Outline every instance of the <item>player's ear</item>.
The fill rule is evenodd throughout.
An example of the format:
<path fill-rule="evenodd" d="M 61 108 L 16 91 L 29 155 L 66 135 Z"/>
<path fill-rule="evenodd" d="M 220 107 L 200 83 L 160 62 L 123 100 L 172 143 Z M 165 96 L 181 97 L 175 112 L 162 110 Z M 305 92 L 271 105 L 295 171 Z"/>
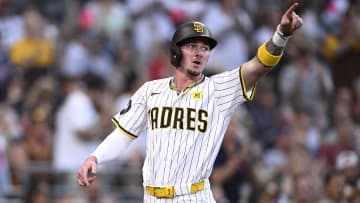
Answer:
<path fill-rule="evenodd" d="M 180 66 L 182 57 L 182 52 L 180 48 L 180 47 L 177 46 L 173 44 L 171 44 L 170 49 L 170 58 L 171 56 L 170 60 L 171 64 L 175 66 L 176 67 Z"/>

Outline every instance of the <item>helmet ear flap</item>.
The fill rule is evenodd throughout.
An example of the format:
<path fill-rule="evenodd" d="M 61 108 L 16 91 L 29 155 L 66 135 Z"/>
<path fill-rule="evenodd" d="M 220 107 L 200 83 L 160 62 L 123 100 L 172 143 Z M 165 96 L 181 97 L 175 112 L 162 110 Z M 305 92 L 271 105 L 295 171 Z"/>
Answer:
<path fill-rule="evenodd" d="M 171 59 L 170 60 L 171 64 L 175 66 L 176 67 L 180 66 L 182 57 L 182 53 L 180 48 L 174 44 L 171 44 L 170 50 L 171 56 L 170 55 Z"/>

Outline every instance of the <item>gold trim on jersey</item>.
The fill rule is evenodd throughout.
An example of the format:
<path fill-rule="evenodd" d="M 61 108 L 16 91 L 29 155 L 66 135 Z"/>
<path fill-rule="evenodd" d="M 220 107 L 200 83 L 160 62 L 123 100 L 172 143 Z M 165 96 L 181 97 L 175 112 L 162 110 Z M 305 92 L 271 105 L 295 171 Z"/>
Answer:
<path fill-rule="evenodd" d="M 115 118 L 113 118 L 111 119 L 114 124 L 117 128 L 118 129 L 125 135 L 131 139 L 133 140 L 137 138 L 137 136 L 129 132 L 122 127 L 121 126 Z"/>
<path fill-rule="evenodd" d="M 188 86 L 183 90 L 182 91 L 183 93 L 187 93 L 190 89 L 201 83 L 205 80 L 205 75 L 202 75 L 200 79 L 197 81 L 193 83 Z M 171 79 L 169 84 L 170 88 L 171 89 L 177 92 L 178 92 L 178 91 L 175 84 L 175 78 L 173 78 Z"/>
<path fill-rule="evenodd" d="M 257 84 L 256 82 L 252 90 L 250 97 L 248 96 L 247 91 L 248 90 L 245 83 L 244 77 L 242 71 L 242 67 L 240 67 L 239 72 L 240 82 L 241 80 L 243 94 L 244 98 L 248 101 L 252 101 L 254 97 L 256 88 L 256 84 Z"/>

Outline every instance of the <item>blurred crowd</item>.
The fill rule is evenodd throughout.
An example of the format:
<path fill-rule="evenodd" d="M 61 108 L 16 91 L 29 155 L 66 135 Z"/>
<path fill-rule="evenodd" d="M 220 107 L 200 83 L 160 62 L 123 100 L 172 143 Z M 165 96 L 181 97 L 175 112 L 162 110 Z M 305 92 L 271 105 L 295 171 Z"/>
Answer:
<path fill-rule="evenodd" d="M 169 43 L 177 25 L 188 20 L 204 21 L 220 44 L 213 50 L 205 74 L 210 75 L 235 68 L 255 55 L 258 46 L 266 40 L 270 39 L 283 12 L 294 1 L 290 0 L 63 0 L 56 1 L 38 0 L 0 0 L 0 200 L 39 203 L 47 202 L 66 203 L 89 202 L 130 202 L 132 193 L 140 203 L 142 196 L 141 169 L 145 153 L 146 136 L 140 136 L 118 160 L 100 170 L 99 178 L 90 188 L 83 190 L 76 185 L 76 171 L 83 161 L 113 128 L 110 118 L 126 105 L 130 95 L 145 81 L 171 76 L 173 72 L 169 59 Z M 299 0 L 298 14 L 303 17 L 304 25 L 290 40 L 280 64 L 258 83 L 254 101 L 241 106 L 233 118 L 215 163 L 211 181 L 215 197 L 220 203 L 360 203 L 360 193 L 360 4 L 359 0 Z"/>

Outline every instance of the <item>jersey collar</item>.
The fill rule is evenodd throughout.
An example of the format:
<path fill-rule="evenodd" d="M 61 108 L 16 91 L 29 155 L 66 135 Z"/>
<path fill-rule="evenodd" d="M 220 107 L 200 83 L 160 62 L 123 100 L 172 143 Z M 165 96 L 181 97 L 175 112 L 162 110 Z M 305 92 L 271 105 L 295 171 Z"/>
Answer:
<path fill-rule="evenodd" d="M 201 78 L 197 81 L 193 83 L 188 86 L 181 92 L 186 93 L 190 90 L 190 89 L 199 84 L 205 80 L 205 76 L 206 75 L 202 74 Z M 169 85 L 170 85 L 170 89 L 171 89 L 177 92 L 177 93 L 181 93 L 177 90 L 175 83 L 175 79 L 174 77 L 170 80 Z"/>

